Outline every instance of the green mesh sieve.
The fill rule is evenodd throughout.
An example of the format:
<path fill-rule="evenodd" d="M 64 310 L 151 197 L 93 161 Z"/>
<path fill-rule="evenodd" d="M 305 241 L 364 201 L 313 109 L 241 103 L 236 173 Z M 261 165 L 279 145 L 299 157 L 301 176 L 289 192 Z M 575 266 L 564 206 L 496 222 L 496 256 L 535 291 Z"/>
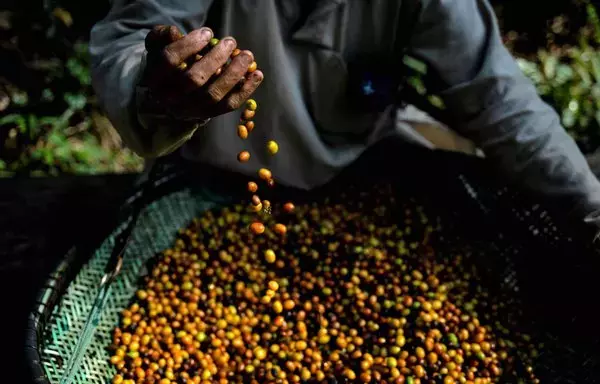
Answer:
<path fill-rule="evenodd" d="M 108 362 L 107 346 L 111 339 L 112 328 L 117 324 L 120 311 L 127 305 L 136 289 L 136 283 L 146 261 L 160 251 L 171 245 L 174 240 L 177 228 L 184 226 L 195 216 L 207 209 L 213 208 L 218 204 L 208 193 L 192 195 L 189 189 L 176 192 L 166 196 L 148 206 L 141 214 L 128 247 L 121 272 L 113 284 L 101 321 L 76 378 L 76 383 L 105 383 L 114 373 L 113 368 Z M 100 280 L 114 244 L 114 238 L 119 228 L 100 247 L 68 287 L 61 301 L 55 308 L 47 325 L 44 337 L 45 343 L 42 353 L 42 362 L 46 375 L 51 383 L 59 382 L 68 355 L 74 350 L 87 316 L 92 307 Z"/>
<path fill-rule="evenodd" d="M 590 255 L 574 240 L 564 235 L 543 208 L 509 189 L 499 186 L 480 161 L 452 154 L 433 154 L 428 151 L 392 147 L 391 151 L 377 147 L 370 152 L 387 162 L 390 152 L 399 163 L 419 162 L 420 167 L 404 167 L 395 169 L 395 184 L 404 196 L 417 196 L 422 204 L 444 216 L 446 221 L 455 223 L 455 231 L 468 235 L 472 246 L 478 249 L 484 266 L 489 269 L 490 283 L 501 290 L 515 293 L 546 284 L 534 272 L 541 271 L 555 283 L 544 289 L 542 299 L 531 303 L 550 301 L 551 310 L 540 315 L 546 322 L 560 318 L 585 320 L 585 316 L 574 312 L 577 308 L 586 306 L 599 290 L 590 291 L 590 266 L 581 261 Z M 206 174 L 198 176 L 197 172 L 184 172 L 187 176 L 169 181 L 155 191 L 157 196 L 141 213 L 126 252 L 122 271 L 113 285 L 96 334 L 76 377 L 76 383 L 109 383 L 114 371 L 106 347 L 110 346 L 112 329 L 118 322 L 120 311 L 128 305 L 136 289 L 138 278 L 145 273 L 144 266 L 146 261 L 173 243 L 178 229 L 202 212 L 241 199 L 231 191 L 241 190 L 246 178 L 229 178 L 223 189 L 195 187 L 199 180 L 206 185 L 216 184 L 217 180 Z M 73 250 L 51 277 L 30 320 L 31 338 L 27 346 L 34 377 L 39 384 L 58 383 L 69 356 L 74 348 L 96 294 L 96 290 L 114 243 L 114 237 L 127 221 L 122 218 L 121 223 L 96 249 L 91 257 L 78 255 Z M 581 383 L 597 383 L 595 371 L 600 369 L 600 359 L 594 350 L 586 349 L 576 342 L 557 333 L 556 328 L 548 331 L 537 323 L 533 327 L 540 330 L 536 336 L 545 343 L 540 367 L 542 382 Z M 376 165 L 378 160 L 367 158 L 355 167 L 364 185 L 383 175 L 388 178 L 390 172 Z M 335 181 L 325 188 L 334 193 L 344 187 L 344 183 Z M 286 196 L 297 200 L 310 199 L 311 194 L 300 192 Z M 521 274 L 533 270 L 533 278 L 523 279 Z M 578 300 L 573 300 L 571 289 L 580 293 Z M 583 328 L 581 323 L 572 323 L 575 331 Z M 559 310 L 553 309 L 554 301 L 560 302 Z M 598 337 L 587 338 L 597 346 Z M 555 278 L 554 272 L 562 274 L 559 280 Z M 312 196 L 320 195 L 317 189 Z"/>

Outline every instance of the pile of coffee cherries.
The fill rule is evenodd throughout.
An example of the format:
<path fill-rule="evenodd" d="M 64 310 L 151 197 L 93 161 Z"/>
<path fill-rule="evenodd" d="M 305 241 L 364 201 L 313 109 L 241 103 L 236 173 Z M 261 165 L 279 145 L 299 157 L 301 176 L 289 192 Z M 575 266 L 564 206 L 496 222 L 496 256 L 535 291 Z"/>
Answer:
<path fill-rule="evenodd" d="M 252 229 L 256 216 L 242 204 L 206 212 L 181 231 L 174 245 L 154 258 L 130 306 L 122 311 L 121 323 L 114 329 L 110 360 L 116 369 L 112 384 L 305 383 L 458 383 L 473 384 L 519 382 L 539 383 L 531 367 L 538 352 L 530 337 L 516 331 L 518 318 L 517 299 L 490 295 L 472 262 L 473 254 L 468 244 L 442 242 L 445 223 L 432 215 L 415 199 L 397 200 L 389 185 L 376 185 L 372 187 L 349 188 L 336 196 L 273 208 L 273 215 L 264 215 L 264 226 L 282 226 L 278 232 Z"/>

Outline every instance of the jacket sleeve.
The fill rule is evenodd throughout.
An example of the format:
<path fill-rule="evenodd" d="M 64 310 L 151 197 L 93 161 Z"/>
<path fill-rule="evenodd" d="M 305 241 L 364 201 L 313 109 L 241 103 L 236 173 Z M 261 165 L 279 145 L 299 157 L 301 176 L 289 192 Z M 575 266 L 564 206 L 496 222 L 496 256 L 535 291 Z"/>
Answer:
<path fill-rule="evenodd" d="M 575 143 L 562 127 L 558 116 L 553 109 L 541 100 L 532 84 L 522 73 L 515 60 L 503 45 L 493 10 L 487 0 L 422 0 L 421 15 L 410 45 L 413 54 L 428 64 L 442 85 L 440 94 L 457 125 L 453 128 L 466 137 L 474 141 L 495 164 L 509 177 L 534 192 L 550 198 L 568 208 L 578 221 L 600 207 L 600 183 L 591 171 L 584 157 Z"/>
<path fill-rule="evenodd" d="M 136 85 L 144 68 L 145 48 L 144 42 L 147 34 L 155 25 L 176 25 L 183 33 L 202 27 L 213 0 L 112 0 L 109 14 L 92 28 L 90 39 L 90 51 L 92 63 L 92 81 L 101 105 L 119 132 L 125 144 L 144 157 L 154 157 L 163 155 L 175 149 L 185 142 L 200 125 L 197 121 L 176 121 L 147 114 L 139 114 L 137 106 L 145 102 L 146 93 Z"/>

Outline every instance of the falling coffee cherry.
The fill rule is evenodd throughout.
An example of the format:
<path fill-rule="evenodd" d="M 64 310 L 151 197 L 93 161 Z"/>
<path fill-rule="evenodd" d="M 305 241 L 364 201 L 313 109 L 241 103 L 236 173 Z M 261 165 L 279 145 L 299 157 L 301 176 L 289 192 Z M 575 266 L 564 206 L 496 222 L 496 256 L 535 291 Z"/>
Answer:
<path fill-rule="evenodd" d="M 270 155 L 274 155 L 279 151 L 279 147 L 277 143 L 273 140 L 267 142 L 267 149 Z"/>
<path fill-rule="evenodd" d="M 245 162 L 249 161 L 250 157 L 250 153 L 247 151 L 243 151 L 238 154 L 238 161 L 241 162 Z"/>
<path fill-rule="evenodd" d="M 248 132 L 249 134 L 247 127 L 243 125 L 238 125 L 237 133 L 240 138 L 245 140 L 246 139 L 248 138 Z"/>
<path fill-rule="evenodd" d="M 248 99 L 246 102 L 246 109 L 252 111 L 256 111 L 257 107 L 257 102 L 253 99 Z"/>
<path fill-rule="evenodd" d="M 265 168 L 261 168 L 260 170 L 259 168 L 258 174 L 261 179 L 267 181 L 271 179 L 272 179 L 272 175 L 271 171 Z"/>

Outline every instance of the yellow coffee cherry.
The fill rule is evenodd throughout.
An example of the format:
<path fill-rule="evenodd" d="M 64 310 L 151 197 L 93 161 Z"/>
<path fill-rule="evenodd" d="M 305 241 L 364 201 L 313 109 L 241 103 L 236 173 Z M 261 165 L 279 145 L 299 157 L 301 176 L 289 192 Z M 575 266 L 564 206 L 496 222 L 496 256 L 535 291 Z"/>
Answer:
<path fill-rule="evenodd" d="M 272 140 L 267 143 L 267 149 L 269 153 L 269 154 L 274 155 L 279 151 L 279 147 L 277 143 L 274 141 Z"/>

